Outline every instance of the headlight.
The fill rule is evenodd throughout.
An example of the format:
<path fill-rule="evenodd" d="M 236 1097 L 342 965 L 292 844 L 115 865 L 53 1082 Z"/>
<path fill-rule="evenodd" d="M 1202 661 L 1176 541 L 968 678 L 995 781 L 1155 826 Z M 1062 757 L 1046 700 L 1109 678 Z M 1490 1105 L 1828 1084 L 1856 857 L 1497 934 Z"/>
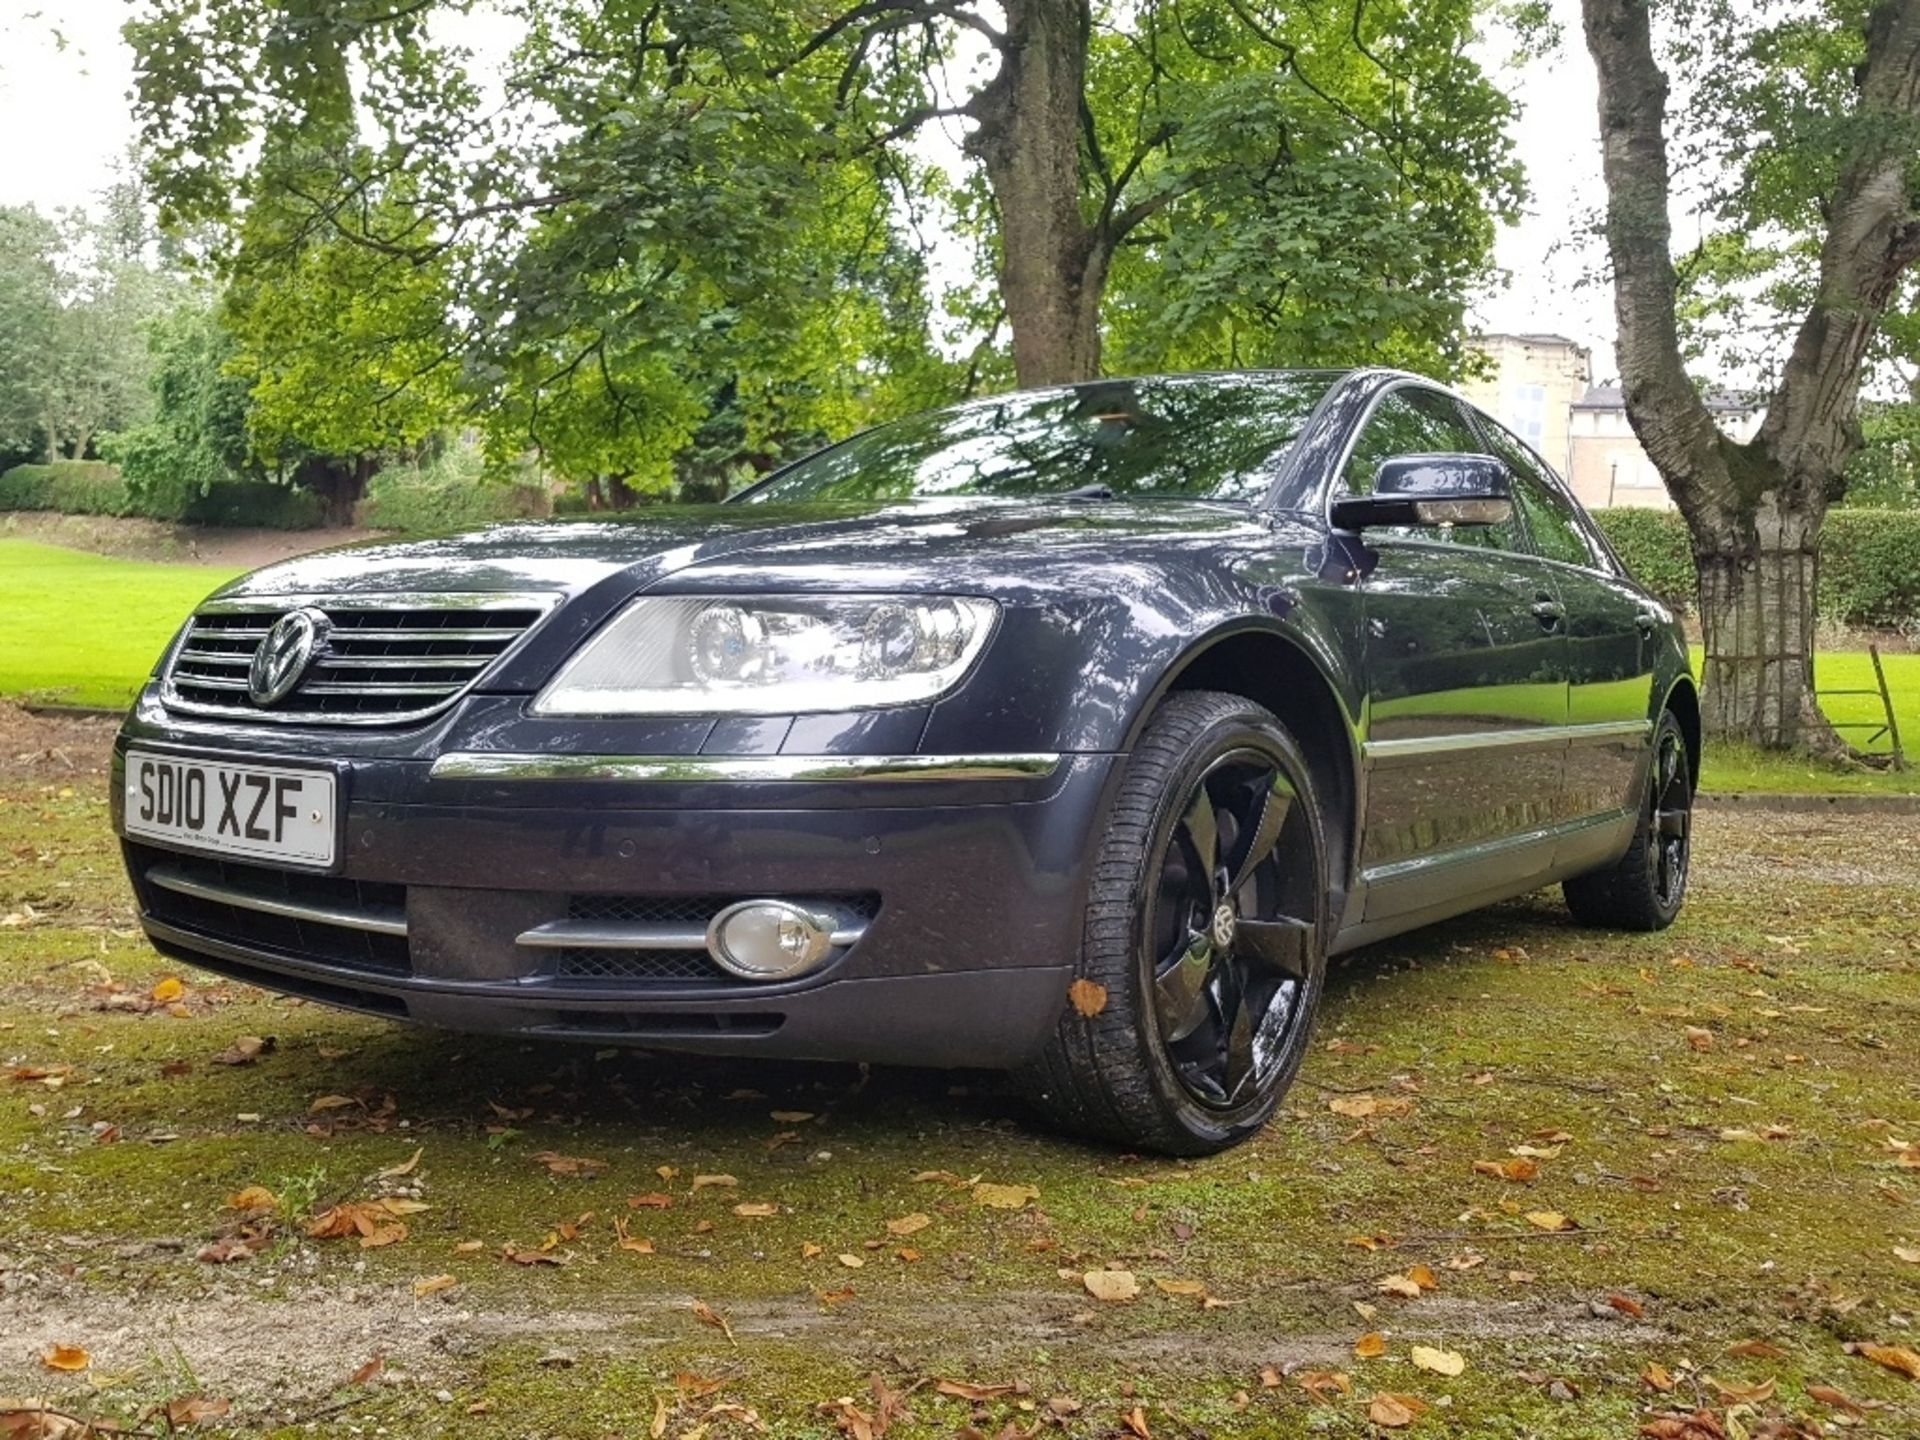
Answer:
<path fill-rule="evenodd" d="M 574 655 L 533 703 L 535 713 L 546 715 L 777 713 L 845 710 L 914 703 L 936 697 L 956 684 L 985 645 L 998 609 L 992 602 L 970 598 L 833 596 L 738 599 L 643 597 L 630 604 Z"/>

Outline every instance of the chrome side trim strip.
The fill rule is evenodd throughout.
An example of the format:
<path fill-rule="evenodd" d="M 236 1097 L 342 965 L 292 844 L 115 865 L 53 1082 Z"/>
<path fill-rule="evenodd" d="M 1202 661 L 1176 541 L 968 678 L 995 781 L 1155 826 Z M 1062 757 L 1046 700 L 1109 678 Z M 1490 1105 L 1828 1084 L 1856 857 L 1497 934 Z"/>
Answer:
<path fill-rule="evenodd" d="M 517 945 L 538 949 L 576 948 L 581 949 L 657 951 L 678 950 L 708 950 L 708 927 L 655 923 L 567 920 L 546 922 L 517 935 Z M 850 947 L 864 935 L 865 924 L 840 925 L 831 932 L 828 942 L 835 947 Z"/>
<path fill-rule="evenodd" d="M 678 783 L 751 782 L 986 780 L 1033 779 L 1053 774 L 1063 758 L 1057 753 L 974 755 L 903 755 L 875 756 L 791 755 L 745 756 L 629 756 L 456 752 L 437 757 L 430 770 L 431 779 L 518 782 L 572 780 Z"/>
<path fill-rule="evenodd" d="M 361 912 L 259 895 L 234 886 L 199 879 L 172 865 L 156 865 L 145 871 L 145 879 L 156 886 L 188 896 L 285 917 L 403 938 L 408 934 L 404 912 L 381 908 Z"/>
<path fill-rule="evenodd" d="M 1629 738 L 1645 742 L 1652 729 L 1652 721 L 1640 720 L 1514 729 L 1366 742 L 1361 748 L 1367 761 L 1453 752 L 1554 743 L 1577 743 L 1618 738 Z"/>

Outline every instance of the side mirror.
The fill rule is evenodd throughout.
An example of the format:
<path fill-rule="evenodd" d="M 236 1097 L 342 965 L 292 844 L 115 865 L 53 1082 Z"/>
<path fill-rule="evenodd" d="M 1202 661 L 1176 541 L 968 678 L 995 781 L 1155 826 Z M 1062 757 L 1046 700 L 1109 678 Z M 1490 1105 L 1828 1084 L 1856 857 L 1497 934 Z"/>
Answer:
<path fill-rule="evenodd" d="M 1374 526 L 1419 525 L 1486 525 L 1504 523 L 1512 514 L 1511 473 L 1505 462 L 1493 456 L 1472 454 L 1409 454 L 1391 457 L 1379 466 L 1371 495 L 1342 497 L 1334 502 L 1330 518 L 1336 529 L 1355 533 Z"/>

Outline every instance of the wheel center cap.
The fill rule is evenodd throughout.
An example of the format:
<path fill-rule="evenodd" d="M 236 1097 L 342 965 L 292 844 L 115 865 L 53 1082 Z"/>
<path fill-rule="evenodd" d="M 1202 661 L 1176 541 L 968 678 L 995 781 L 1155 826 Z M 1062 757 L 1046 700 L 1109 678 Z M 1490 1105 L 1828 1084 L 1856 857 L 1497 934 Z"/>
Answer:
<path fill-rule="evenodd" d="M 1225 951 L 1231 948 L 1236 933 L 1237 917 L 1230 903 L 1223 901 L 1217 907 L 1213 915 L 1211 925 L 1211 937 L 1217 950 Z"/>

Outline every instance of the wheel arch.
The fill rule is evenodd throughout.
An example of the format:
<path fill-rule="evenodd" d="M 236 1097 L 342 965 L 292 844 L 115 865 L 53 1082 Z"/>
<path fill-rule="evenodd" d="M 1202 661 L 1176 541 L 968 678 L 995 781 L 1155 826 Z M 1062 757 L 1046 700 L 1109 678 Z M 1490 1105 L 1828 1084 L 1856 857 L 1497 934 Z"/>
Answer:
<path fill-rule="evenodd" d="M 1313 774 L 1333 886 L 1342 901 L 1351 892 L 1357 853 L 1362 775 L 1357 728 L 1336 684 L 1303 641 L 1270 626 L 1244 624 L 1215 630 L 1184 651 L 1134 717 L 1127 738 L 1128 750 L 1164 696 L 1178 691 L 1213 690 L 1238 695 L 1273 711 L 1301 746 Z M 1336 905 L 1333 923 L 1341 919 Z"/>
<path fill-rule="evenodd" d="M 1695 791 L 1699 789 L 1703 744 L 1702 721 L 1698 693 L 1690 677 L 1682 676 L 1669 688 L 1663 708 L 1674 714 L 1687 749 L 1690 777 Z"/>

